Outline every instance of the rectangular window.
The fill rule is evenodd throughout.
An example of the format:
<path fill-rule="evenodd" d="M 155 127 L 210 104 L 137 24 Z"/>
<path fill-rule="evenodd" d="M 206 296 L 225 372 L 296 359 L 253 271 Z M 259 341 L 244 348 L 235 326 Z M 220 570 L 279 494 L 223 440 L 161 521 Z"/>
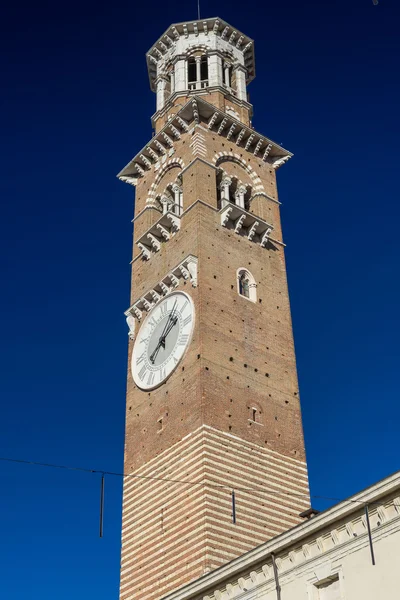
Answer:
<path fill-rule="evenodd" d="M 191 82 L 195 82 L 196 80 L 196 64 L 194 59 L 189 59 L 188 64 L 188 81 Z"/>
<path fill-rule="evenodd" d="M 318 600 L 341 600 L 340 587 L 339 577 L 328 580 L 323 583 L 317 584 L 318 594 Z"/>

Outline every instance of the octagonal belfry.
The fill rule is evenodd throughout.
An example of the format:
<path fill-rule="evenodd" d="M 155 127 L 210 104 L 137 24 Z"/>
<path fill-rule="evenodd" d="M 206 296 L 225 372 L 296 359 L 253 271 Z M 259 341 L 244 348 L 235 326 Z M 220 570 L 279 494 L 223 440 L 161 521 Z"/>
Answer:
<path fill-rule="evenodd" d="M 252 40 L 218 17 L 195 22 L 173 24 L 157 41 L 146 54 L 151 89 L 157 93 L 157 111 L 153 118 L 153 123 L 157 132 L 167 122 L 170 115 L 176 112 L 175 108 L 195 93 L 204 97 L 211 103 L 229 112 L 248 126 L 251 122 L 252 108 L 248 101 L 247 86 L 255 77 L 254 44 Z"/>

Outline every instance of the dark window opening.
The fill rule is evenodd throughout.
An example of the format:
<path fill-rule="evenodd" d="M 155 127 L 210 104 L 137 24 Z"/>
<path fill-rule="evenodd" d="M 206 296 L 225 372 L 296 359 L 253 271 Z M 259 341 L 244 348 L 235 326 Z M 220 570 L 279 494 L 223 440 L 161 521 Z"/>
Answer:
<path fill-rule="evenodd" d="M 190 58 L 188 61 L 188 82 L 196 82 L 196 62 L 194 58 Z"/>
<path fill-rule="evenodd" d="M 201 80 L 203 81 L 208 79 L 208 65 L 207 56 L 202 56 L 201 61 Z"/>
<path fill-rule="evenodd" d="M 243 297 L 249 298 L 250 296 L 249 281 L 246 276 L 247 275 L 242 274 L 239 279 L 239 291 L 240 295 L 245 296 Z"/>

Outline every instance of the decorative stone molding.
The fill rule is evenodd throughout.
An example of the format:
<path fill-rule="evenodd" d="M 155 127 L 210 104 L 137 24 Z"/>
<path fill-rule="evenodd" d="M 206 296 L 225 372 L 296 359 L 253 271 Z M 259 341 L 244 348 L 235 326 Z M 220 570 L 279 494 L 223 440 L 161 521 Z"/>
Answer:
<path fill-rule="evenodd" d="M 134 340 L 135 336 L 135 333 L 136 321 L 135 317 L 130 314 L 126 316 L 126 320 L 129 330 L 128 335 L 131 340 Z"/>
<path fill-rule="evenodd" d="M 162 200 L 165 204 L 167 211 L 137 240 L 137 244 L 141 251 L 143 260 L 149 260 L 154 252 L 159 252 L 161 249 L 162 243 L 166 243 L 180 228 L 180 217 L 167 210 L 170 204 L 174 202 L 166 196 Z"/>
<path fill-rule="evenodd" d="M 167 144 L 170 148 L 173 148 L 174 144 L 174 143 L 170 136 L 165 132 L 163 132 L 162 135 Z"/>
<path fill-rule="evenodd" d="M 291 157 L 288 155 L 289 156 L 284 156 L 277 159 L 272 162 L 272 165 L 275 170 L 277 169 L 288 161 Z"/>
<path fill-rule="evenodd" d="M 256 155 L 261 152 L 263 161 L 268 162 L 276 169 L 289 160 L 292 156 L 287 150 L 256 132 L 251 127 L 247 127 L 231 114 L 217 108 L 199 96 L 192 98 L 174 115 L 170 119 L 161 131 L 154 136 L 151 140 L 122 170 L 118 175 L 119 179 L 132 185 L 136 185 L 139 178 L 144 176 L 147 171 L 153 168 L 157 170 L 161 167 L 161 157 L 167 153 L 167 145 L 170 152 L 174 152 L 174 141 L 167 132 L 172 133 L 176 139 L 184 132 L 189 131 L 189 123 L 200 124 L 202 118 L 211 132 L 216 127 L 215 133 L 222 136 L 226 135 L 228 139 L 232 139 L 233 133 L 238 131 L 235 144 L 239 146 L 243 143 L 246 150 Z M 155 153 L 160 155 L 155 163 Z"/>
<path fill-rule="evenodd" d="M 160 223 L 157 223 L 156 227 L 160 232 L 165 241 L 167 241 L 170 239 L 171 235 L 167 229 Z"/>
<path fill-rule="evenodd" d="M 251 226 L 248 231 L 247 238 L 248 236 L 249 241 L 252 241 L 256 232 L 257 228 L 259 225 L 259 221 L 255 221 Z"/>
<path fill-rule="evenodd" d="M 208 123 L 208 129 L 212 129 L 212 127 L 217 119 L 218 117 L 218 112 L 215 112 L 210 119 Z"/>
<path fill-rule="evenodd" d="M 258 156 L 257 155 L 261 147 L 263 142 L 261 138 L 260 138 L 255 147 L 254 152 L 253 151 L 254 156 Z"/>
<path fill-rule="evenodd" d="M 224 151 L 226 152 L 220 152 L 215 154 L 212 162 L 218 167 L 224 162 L 229 161 L 233 162 L 237 164 L 245 170 L 250 177 L 252 181 L 252 187 L 255 194 L 265 192 L 261 179 L 251 166 L 237 153 Z"/>
<path fill-rule="evenodd" d="M 233 123 L 230 127 L 227 136 L 227 140 L 230 140 L 232 136 L 235 131 L 237 126 L 236 123 Z"/>
<path fill-rule="evenodd" d="M 192 142 L 191 140 L 190 146 L 192 150 L 192 154 L 195 156 L 206 157 L 207 153 L 207 149 L 206 142 L 204 135 L 199 131 L 195 131 L 192 137 Z"/>
<path fill-rule="evenodd" d="M 144 312 L 149 312 L 155 305 L 160 300 L 169 293 L 178 287 L 182 281 L 190 281 L 193 287 L 197 287 L 197 272 L 198 258 L 190 254 L 156 284 L 138 299 L 133 304 L 125 313 L 130 332 L 134 337 L 135 327 L 134 321 L 141 321 Z"/>
<path fill-rule="evenodd" d="M 230 219 L 230 216 L 233 210 L 233 206 L 229 206 L 229 204 L 221 215 L 221 225 L 225 227 L 226 227 Z"/>
<path fill-rule="evenodd" d="M 239 233 L 242 228 L 246 216 L 245 214 L 241 214 L 237 220 L 236 220 L 234 228 L 235 233 Z"/>
<path fill-rule="evenodd" d="M 161 247 L 161 243 L 159 239 L 155 237 L 152 233 L 147 233 L 147 238 L 150 242 L 152 249 L 156 252 L 160 251 Z"/>
<path fill-rule="evenodd" d="M 142 258 L 145 260 L 149 260 L 151 257 L 151 252 L 149 248 L 139 241 L 138 240 L 137 244 L 142 254 Z"/>
<path fill-rule="evenodd" d="M 265 248 L 268 242 L 270 235 L 272 232 L 272 227 L 269 227 L 262 235 L 260 243 L 261 247 Z"/>
<path fill-rule="evenodd" d="M 246 129 L 244 128 L 242 128 L 237 137 L 236 141 L 236 145 L 240 145 L 241 141 L 244 136 L 246 132 Z"/>
<path fill-rule="evenodd" d="M 266 161 L 272 148 L 272 144 L 270 142 L 266 148 L 263 155 L 263 160 Z"/>
<path fill-rule="evenodd" d="M 245 150 L 249 150 L 249 149 L 252 144 L 255 137 L 255 134 L 252 134 L 247 138 L 245 146 Z"/>
<path fill-rule="evenodd" d="M 236 234 L 244 233 L 250 241 L 254 241 L 259 243 L 263 248 L 267 245 L 269 237 L 274 228 L 271 225 L 247 211 L 243 208 L 235 204 L 228 202 L 220 211 L 221 218 L 220 222 L 223 227 L 226 227 L 234 230 Z"/>
<path fill-rule="evenodd" d="M 228 118 L 226 117 L 224 118 L 223 118 L 219 126 L 218 131 L 217 130 L 218 135 L 221 135 L 225 127 L 227 122 L 228 122 Z"/>

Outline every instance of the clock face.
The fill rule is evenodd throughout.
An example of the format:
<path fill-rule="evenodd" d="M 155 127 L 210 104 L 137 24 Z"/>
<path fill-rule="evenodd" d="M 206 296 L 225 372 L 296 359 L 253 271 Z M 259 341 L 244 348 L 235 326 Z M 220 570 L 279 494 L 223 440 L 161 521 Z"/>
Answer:
<path fill-rule="evenodd" d="M 174 370 L 183 356 L 191 339 L 194 323 L 194 307 L 193 302 L 189 295 L 183 292 L 172 292 L 154 307 L 142 325 L 135 341 L 132 357 L 131 368 L 134 381 L 138 387 L 144 390 L 154 389 L 164 382 Z"/>

